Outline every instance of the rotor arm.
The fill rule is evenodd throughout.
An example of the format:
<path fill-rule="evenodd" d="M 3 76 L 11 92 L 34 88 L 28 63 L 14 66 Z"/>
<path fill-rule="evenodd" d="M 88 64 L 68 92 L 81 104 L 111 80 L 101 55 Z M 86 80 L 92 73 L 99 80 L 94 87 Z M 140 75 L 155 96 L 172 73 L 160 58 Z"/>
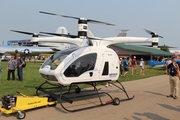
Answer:
<path fill-rule="evenodd" d="M 154 42 L 158 43 L 159 41 L 159 39 L 157 38 L 151 38 L 137 37 L 111 37 L 107 38 L 103 38 L 103 41 L 101 41 L 100 46 L 108 46 L 113 44 L 122 43 L 150 43 Z"/>
<path fill-rule="evenodd" d="M 35 42 L 44 42 L 59 43 L 69 43 L 74 44 L 80 47 L 82 46 L 83 39 L 77 38 L 75 38 L 71 39 L 73 38 L 63 37 L 59 37 L 53 36 L 55 37 L 49 37 L 35 38 L 36 37 L 32 38 L 32 40 L 30 41 Z"/>

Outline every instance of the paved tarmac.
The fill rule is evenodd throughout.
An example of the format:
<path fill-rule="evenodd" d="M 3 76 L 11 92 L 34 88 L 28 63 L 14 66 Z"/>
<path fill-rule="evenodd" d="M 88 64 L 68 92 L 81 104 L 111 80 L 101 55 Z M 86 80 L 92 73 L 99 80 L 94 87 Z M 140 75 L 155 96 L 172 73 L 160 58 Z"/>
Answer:
<path fill-rule="evenodd" d="M 65 112 L 59 104 L 55 107 L 44 107 L 32 110 L 30 110 L 26 111 L 26 116 L 25 120 L 81 120 L 176 120 L 180 119 L 180 97 L 179 99 L 167 98 L 166 95 L 168 95 L 170 90 L 169 85 L 169 80 L 167 75 L 164 75 L 160 76 L 154 77 L 133 81 L 127 82 L 123 82 L 123 84 L 127 91 L 129 95 L 130 96 L 131 96 L 135 95 L 134 99 L 128 101 L 124 101 L 120 103 L 121 104 L 117 106 L 113 105 L 108 105 L 91 109 L 75 112 Z M 90 105 L 98 104 L 98 99 L 93 97 L 90 97 L 90 99 L 87 99 L 78 101 L 70 107 L 67 105 L 69 109 L 76 107 L 77 108 Z M 126 98 L 126 97 L 123 92 L 119 91 L 116 87 L 109 87 L 99 86 L 97 87 L 102 89 L 99 91 L 106 91 L 110 93 L 113 97 L 118 97 L 121 99 Z M 7 116 L 4 114 L 0 114 L 0 120 L 16 120 L 15 114 L 14 114 Z M 109 100 L 109 98 L 107 97 L 102 96 L 103 100 L 103 102 Z"/>

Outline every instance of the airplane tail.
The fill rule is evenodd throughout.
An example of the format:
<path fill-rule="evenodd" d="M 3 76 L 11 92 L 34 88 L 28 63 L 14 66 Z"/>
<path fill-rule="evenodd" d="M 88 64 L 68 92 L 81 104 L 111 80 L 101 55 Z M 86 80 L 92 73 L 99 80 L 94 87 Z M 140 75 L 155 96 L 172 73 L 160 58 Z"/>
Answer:
<path fill-rule="evenodd" d="M 57 28 L 57 29 L 55 33 L 62 34 L 66 34 L 67 36 L 68 32 L 67 29 L 64 27 L 61 27 Z"/>
<path fill-rule="evenodd" d="M 120 33 L 116 36 L 119 37 L 125 37 L 127 35 L 127 31 L 129 30 L 120 30 Z"/>

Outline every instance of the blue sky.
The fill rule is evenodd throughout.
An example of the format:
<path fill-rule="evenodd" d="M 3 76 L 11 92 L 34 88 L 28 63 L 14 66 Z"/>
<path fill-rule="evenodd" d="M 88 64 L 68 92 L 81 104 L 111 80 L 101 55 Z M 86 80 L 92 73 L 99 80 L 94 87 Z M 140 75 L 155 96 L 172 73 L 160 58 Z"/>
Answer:
<path fill-rule="evenodd" d="M 179 47 L 180 43 L 179 37 L 180 31 L 180 0 L 27 0 L 0 0 L 0 13 L 1 17 L 0 24 L 0 46 L 3 42 L 5 43 L 9 40 L 26 39 L 30 39 L 31 36 L 15 33 L 10 31 L 11 29 L 35 32 L 37 33 L 41 31 L 51 32 L 55 32 L 58 27 L 62 26 L 66 27 L 71 34 L 77 34 L 77 20 L 70 19 L 47 15 L 38 13 L 41 11 L 45 11 L 64 15 L 68 15 L 87 18 L 92 19 L 103 21 L 115 24 L 117 26 L 109 26 L 93 24 L 89 24 L 89 28 L 95 36 L 100 37 L 110 37 L 115 36 L 119 33 L 118 29 L 129 29 L 128 36 L 147 37 L 151 37 L 142 29 L 148 29 L 154 31 L 165 38 L 161 39 L 159 45 L 167 44 L 166 45 Z"/>

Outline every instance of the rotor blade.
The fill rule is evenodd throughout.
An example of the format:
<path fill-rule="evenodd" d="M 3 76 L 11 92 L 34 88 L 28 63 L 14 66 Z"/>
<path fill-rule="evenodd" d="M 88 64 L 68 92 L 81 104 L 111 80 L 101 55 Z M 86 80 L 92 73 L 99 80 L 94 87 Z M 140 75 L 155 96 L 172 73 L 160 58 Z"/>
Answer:
<path fill-rule="evenodd" d="M 87 19 L 88 24 L 89 23 L 102 24 L 108 25 L 115 26 L 115 24 L 108 23 L 100 21 L 95 20 Z"/>
<path fill-rule="evenodd" d="M 158 35 L 158 37 L 163 38 L 163 37 Z"/>
<path fill-rule="evenodd" d="M 163 37 L 149 30 L 145 29 L 144 29 L 146 32 L 152 35 L 152 37 L 158 37 L 163 38 Z"/>
<path fill-rule="evenodd" d="M 160 48 L 177 48 L 177 47 L 165 46 L 157 46 Z"/>
<path fill-rule="evenodd" d="M 63 15 L 51 13 L 47 12 L 39 11 L 39 13 L 41 13 L 51 15 L 59 16 L 68 18 L 79 19 L 79 17 L 75 17 Z"/>
<path fill-rule="evenodd" d="M 138 45 L 140 46 L 151 47 L 153 46 L 150 45 Z"/>
<path fill-rule="evenodd" d="M 31 35 L 34 37 L 42 36 L 47 37 L 47 35 L 39 34 L 30 32 L 20 31 L 14 30 L 10 30 L 10 31 L 24 34 Z"/>
<path fill-rule="evenodd" d="M 59 16 L 68 18 L 77 19 L 79 20 L 81 18 L 77 17 L 69 16 L 57 14 L 47 12 L 39 11 L 39 13 L 41 13 L 51 15 Z M 116 25 L 112 24 L 104 22 L 94 20 L 88 19 L 87 18 L 87 22 L 91 23 L 102 24 L 115 26 Z"/>
<path fill-rule="evenodd" d="M 144 29 L 146 32 L 152 35 L 152 34 L 156 34 L 155 33 L 146 29 Z"/>
<path fill-rule="evenodd" d="M 78 38 L 78 36 L 77 35 L 73 35 L 61 34 L 55 33 L 45 32 L 41 32 L 39 33 L 52 35 L 59 36 L 61 36 L 73 38 Z"/>
<path fill-rule="evenodd" d="M 24 34 L 33 35 L 34 35 L 34 33 L 21 31 L 13 30 L 9 30 L 11 31 Z"/>

